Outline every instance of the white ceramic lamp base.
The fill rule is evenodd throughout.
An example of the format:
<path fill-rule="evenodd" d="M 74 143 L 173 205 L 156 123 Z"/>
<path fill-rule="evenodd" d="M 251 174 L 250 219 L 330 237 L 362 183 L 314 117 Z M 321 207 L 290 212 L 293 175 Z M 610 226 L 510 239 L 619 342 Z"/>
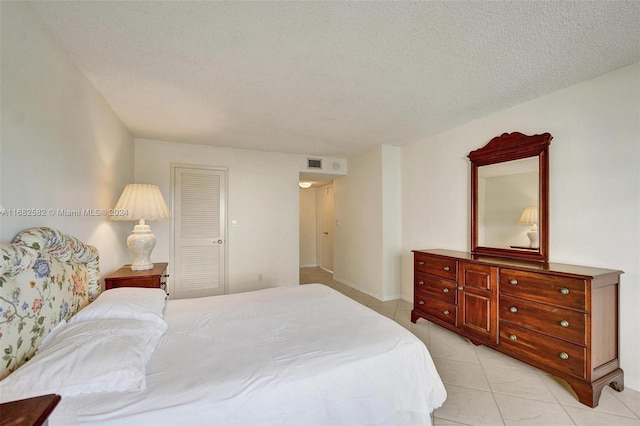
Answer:
<path fill-rule="evenodd" d="M 144 219 L 141 219 L 138 225 L 134 227 L 133 233 L 128 236 L 127 241 L 127 245 L 133 255 L 133 261 L 131 265 L 131 270 L 148 270 L 153 268 L 153 264 L 150 259 L 150 255 L 156 243 L 156 239 L 155 235 L 151 233 L 149 226 L 145 224 Z"/>
<path fill-rule="evenodd" d="M 539 235 L 537 231 L 537 227 L 535 223 L 527 234 L 527 235 L 530 241 L 530 248 L 535 248 L 535 249 L 539 248 Z"/>

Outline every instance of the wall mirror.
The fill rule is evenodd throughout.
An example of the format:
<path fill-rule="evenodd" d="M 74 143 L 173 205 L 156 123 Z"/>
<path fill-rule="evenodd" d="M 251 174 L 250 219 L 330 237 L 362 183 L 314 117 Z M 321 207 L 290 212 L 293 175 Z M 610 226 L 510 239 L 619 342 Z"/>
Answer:
<path fill-rule="evenodd" d="M 468 156 L 471 162 L 471 251 L 476 254 L 488 255 L 547 262 L 548 258 L 548 238 L 549 208 L 548 204 L 549 174 L 549 147 L 552 137 L 549 133 L 530 136 L 515 132 L 506 133 L 494 138 L 482 148 L 471 152 Z"/>

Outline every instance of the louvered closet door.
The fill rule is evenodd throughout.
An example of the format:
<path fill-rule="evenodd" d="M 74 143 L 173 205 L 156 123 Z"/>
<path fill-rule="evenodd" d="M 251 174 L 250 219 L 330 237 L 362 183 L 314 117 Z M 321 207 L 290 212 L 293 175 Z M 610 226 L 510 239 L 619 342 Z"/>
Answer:
<path fill-rule="evenodd" d="M 209 169 L 176 167 L 174 179 L 174 207 L 175 211 L 174 242 L 175 253 L 174 260 L 174 298 L 189 298 L 225 294 L 225 227 L 226 171 Z"/>

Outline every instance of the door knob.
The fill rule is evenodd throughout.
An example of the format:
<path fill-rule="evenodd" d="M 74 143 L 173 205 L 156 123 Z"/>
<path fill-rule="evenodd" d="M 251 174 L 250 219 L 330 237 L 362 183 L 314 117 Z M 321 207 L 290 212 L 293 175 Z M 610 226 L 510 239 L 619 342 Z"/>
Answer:
<path fill-rule="evenodd" d="M 323 232 L 323 234 L 328 235 L 328 232 Z"/>

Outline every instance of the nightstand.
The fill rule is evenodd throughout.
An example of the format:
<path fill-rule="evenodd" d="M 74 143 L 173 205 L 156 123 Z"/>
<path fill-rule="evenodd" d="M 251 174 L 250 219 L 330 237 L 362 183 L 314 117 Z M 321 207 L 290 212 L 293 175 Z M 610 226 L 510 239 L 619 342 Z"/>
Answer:
<path fill-rule="evenodd" d="M 130 265 L 125 265 L 105 278 L 105 290 L 120 287 L 134 287 L 157 288 L 161 288 L 167 291 L 166 282 L 168 276 L 167 271 L 168 263 L 155 263 L 153 268 L 148 270 L 136 271 L 131 270 Z"/>
<path fill-rule="evenodd" d="M 37 426 L 49 424 L 47 420 L 49 416 L 53 411 L 61 399 L 61 395 L 51 394 L 41 396 L 15 401 L 0 404 L 0 426 Z"/>

